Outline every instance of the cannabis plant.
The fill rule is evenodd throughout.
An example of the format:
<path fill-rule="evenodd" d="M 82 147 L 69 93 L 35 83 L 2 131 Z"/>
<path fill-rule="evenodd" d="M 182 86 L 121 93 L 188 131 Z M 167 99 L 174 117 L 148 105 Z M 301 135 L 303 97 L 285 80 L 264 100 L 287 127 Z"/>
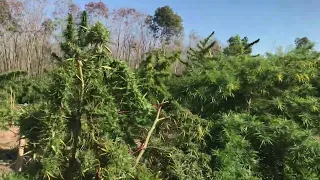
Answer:
<path fill-rule="evenodd" d="M 217 60 L 213 59 L 206 64 L 207 68 L 198 68 L 180 79 L 173 91 L 180 92 L 175 95 L 181 104 L 186 107 L 192 112 L 213 123 L 205 148 L 211 149 L 208 153 L 212 159 L 211 168 L 214 172 L 214 178 L 220 179 L 317 179 L 319 172 L 318 157 L 320 152 L 318 112 L 319 102 L 318 84 L 319 72 L 319 52 L 294 50 L 282 56 L 272 55 L 267 58 L 259 57 L 251 57 L 244 54 L 235 56 L 222 56 Z"/>
<path fill-rule="evenodd" d="M 68 24 L 64 33 L 65 41 L 60 45 L 65 55 L 61 57 L 54 56 L 60 60 L 59 67 L 51 73 L 51 81 L 48 86 L 48 90 L 44 95 L 48 97 L 36 106 L 30 107 L 28 111 L 20 121 L 21 132 L 29 140 L 30 160 L 26 165 L 24 172 L 37 179 L 100 179 L 104 178 L 110 179 L 123 178 L 128 179 L 153 177 L 151 173 L 142 166 L 135 168 L 134 158 L 130 153 L 130 148 L 135 148 L 134 139 L 142 137 L 139 130 L 151 123 L 154 111 L 138 89 L 132 73 L 124 63 L 111 58 L 107 44 L 109 40 L 109 33 L 102 24 L 98 23 L 91 27 L 87 27 L 87 19 L 85 11 L 82 15 L 82 21 L 78 27 L 78 34 L 72 15 L 68 16 Z"/>
<path fill-rule="evenodd" d="M 8 73 L 0 74 L 0 129 L 7 128 L 9 123 L 11 125 L 15 124 L 20 112 L 17 107 L 16 104 L 16 96 L 19 96 L 21 93 L 21 89 L 22 85 L 20 79 L 21 78 L 27 74 L 23 71 L 14 71 Z"/>

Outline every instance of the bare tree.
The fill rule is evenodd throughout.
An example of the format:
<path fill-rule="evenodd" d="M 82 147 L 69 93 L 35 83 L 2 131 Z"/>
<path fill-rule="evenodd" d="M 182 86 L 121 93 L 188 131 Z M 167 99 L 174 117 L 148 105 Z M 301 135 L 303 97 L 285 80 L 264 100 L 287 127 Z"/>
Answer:
<path fill-rule="evenodd" d="M 59 56 L 61 52 L 59 46 L 62 40 L 62 32 L 65 28 L 66 22 L 65 18 L 69 12 L 77 19 L 80 12 L 80 7 L 71 0 L 55 0 L 54 5 L 54 10 L 52 14 L 52 19 L 46 17 L 46 11 L 50 5 L 49 0 L 0 0 L 2 4 L 0 14 L 1 18 L 0 25 L 0 72 L 16 70 L 23 70 L 27 71 L 29 75 L 36 74 L 40 74 L 46 69 L 52 68 L 54 65 L 51 61 L 51 53 L 54 52 Z M 150 28 L 150 20 L 151 16 L 140 12 L 132 8 L 122 8 L 110 11 L 107 5 L 100 1 L 98 2 L 91 2 L 85 5 L 85 9 L 88 13 L 91 24 L 100 21 L 108 25 L 111 32 L 111 43 L 112 55 L 115 57 L 127 61 L 129 65 L 134 68 L 138 68 L 146 53 L 150 50 L 163 47 L 154 36 Z M 168 52 L 173 50 L 175 51 L 183 49 L 183 37 L 173 37 L 171 42 L 165 45 Z"/>
<path fill-rule="evenodd" d="M 104 3 L 100 1 L 98 2 L 91 2 L 85 5 L 85 9 L 87 12 L 89 16 L 90 23 L 93 24 L 99 21 L 102 23 L 107 21 L 109 16 L 109 10 L 108 6 Z"/>
<path fill-rule="evenodd" d="M 144 54 L 153 48 L 155 48 L 152 43 L 154 39 L 148 27 L 147 20 L 146 22 L 147 15 L 137 11 L 136 9 L 128 8 L 119 8 L 121 9 L 114 10 L 111 14 L 111 18 L 109 22 L 111 25 L 112 40 L 115 44 L 112 46 L 113 54 L 116 58 L 122 59 L 127 61 L 131 67 L 138 67 L 139 64 L 143 55 Z"/>
<path fill-rule="evenodd" d="M 14 21 L 16 27 L 12 28 L 2 29 L 0 41 L 0 57 L 2 60 L 0 63 L 0 72 L 16 70 L 24 70 L 28 72 L 28 74 L 38 74 L 51 65 L 50 58 L 51 48 L 50 39 L 51 33 L 48 29 L 48 24 L 46 29 L 42 27 L 45 19 L 45 9 L 48 5 L 48 2 L 45 0 L 16 0 L 14 3 L 10 4 L 9 9 L 10 15 Z"/>

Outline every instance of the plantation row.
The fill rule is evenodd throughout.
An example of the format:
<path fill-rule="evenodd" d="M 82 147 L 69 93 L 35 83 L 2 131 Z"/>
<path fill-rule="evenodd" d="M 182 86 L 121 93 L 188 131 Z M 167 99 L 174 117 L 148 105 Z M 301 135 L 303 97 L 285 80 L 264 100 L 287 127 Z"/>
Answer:
<path fill-rule="evenodd" d="M 19 126 L 21 135 L 28 140 L 24 164 L 21 172 L 14 173 L 2 178 L 11 179 L 135 179 L 143 180 L 164 179 L 176 180 L 225 179 L 320 179 L 320 122 L 319 111 L 320 106 L 319 81 L 320 75 L 319 52 L 315 51 L 311 43 L 301 44 L 289 52 L 285 53 L 268 54 L 265 56 L 251 55 L 251 46 L 258 42 L 250 43 L 235 38 L 236 44 L 231 45 L 221 53 L 211 53 L 215 42 L 209 43 L 213 33 L 201 42 L 196 49 L 191 49 L 187 58 L 181 60 L 181 52 L 169 51 L 159 49 L 148 52 L 139 69 L 133 70 L 123 61 L 113 58 L 108 47 L 110 32 L 99 22 L 92 26 L 88 25 L 86 12 L 83 11 L 79 25 L 75 24 L 73 17 L 69 14 L 67 27 L 64 33 L 64 41 L 61 45 L 63 56 L 53 55 L 57 65 L 55 69 L 37 77 L 28 77 L 22 72 L 11 72 L 0 76 L 1 97 L 0 110 L 0 122 L 5 128 L 10 121 Z M 185 65 L 185 70 L 180 74 L 172 73 L 172 65 L 178 62 Z M 17 104 L 29 104 L 20 110 L 12 109 L 13 100 Z"/>

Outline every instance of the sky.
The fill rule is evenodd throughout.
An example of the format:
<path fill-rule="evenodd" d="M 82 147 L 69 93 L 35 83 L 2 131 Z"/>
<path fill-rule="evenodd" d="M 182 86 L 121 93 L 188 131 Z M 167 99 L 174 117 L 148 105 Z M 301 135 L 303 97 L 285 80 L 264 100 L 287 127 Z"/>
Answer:
<path fill-rule="evenodd" d="M 176 13 L 182 17 L 185 31 L 185 34 L 189 34 L 192 30 L 196 32 L 202 37 L 206 37 L 213 31 L 215 31 L 215 36 L 222 44 L 227 45 L 227 41 L 230 37 L 238 34 L 242 37 L 247 36 L 250 42 L 260 38 L 260 42 L 253 47 L 253 53 L 258 53 L 263 54 L 266 52 L 275 52 L 278 46 L 282 46 L 284 50 L 294 47 L 294 38 L 307 36 L 312 41 L 316 43 L 316 49 L 320 50 L 320 1 L 318 0 L 227 0 L 110 0 L 108 1 L 102 0 L 110 9 L 127 8 L 134 8 L 141 12 L 153 15 L 155 10 L 159 7 L 169 5 Z M 94 0 L 73 0 L 73 2 L 82 6 Z"/>

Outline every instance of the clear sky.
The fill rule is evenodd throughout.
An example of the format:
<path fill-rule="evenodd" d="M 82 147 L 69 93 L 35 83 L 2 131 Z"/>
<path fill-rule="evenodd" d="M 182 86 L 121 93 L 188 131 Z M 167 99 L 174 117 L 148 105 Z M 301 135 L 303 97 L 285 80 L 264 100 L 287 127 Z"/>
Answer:
<path fill-rule="evenodd" d="M 142 12 L 152 15 L 157 7 L 168 5 L 183 18 L 183 22 L 186 34 L 193 30 L 203 37 L 207 36 L 213 31 L 215 31 L 215 37 L 225 45 L 227 40 L 231 36 L 238 34 L 242 37 L 247 36 L 251 42 L 260 37 L 260 43 L 253 48 L 254 53 L 274 52 L 277 47 L 281 46 L 285 49 L 293 45 L 296 37 L 301 37 L 305 36 L 316 43 L 316 49 L 320 49 L 320 0 L 108 0 L 101 0 L 107 4 L 110 9 L 123 8 L 134 8 Z M 94 0 L 74 0 L 75 3 L 83 5 Z"/>

